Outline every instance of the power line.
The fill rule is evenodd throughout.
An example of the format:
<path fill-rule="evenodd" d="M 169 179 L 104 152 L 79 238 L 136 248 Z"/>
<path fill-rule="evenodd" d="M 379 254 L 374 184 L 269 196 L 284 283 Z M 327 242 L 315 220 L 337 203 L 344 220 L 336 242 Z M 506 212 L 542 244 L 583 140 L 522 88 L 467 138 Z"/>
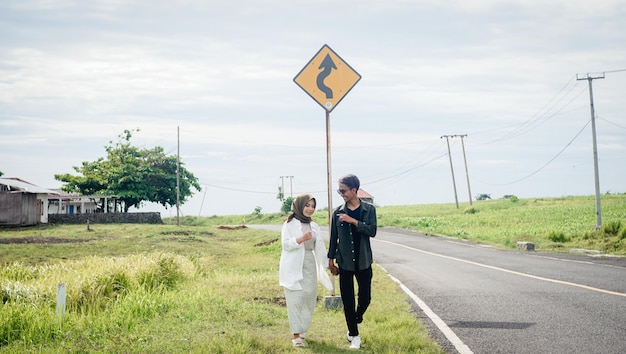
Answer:
<path fill-rule="evenodd" d="M 220 186 L 215 185 L 206 183 L 201 183 L 203 184 L 210 187 L 221 189 L 234 191 L 241 192 L 249 193 L 264 194 L 274 194 L 274 192 L 257 191 L 241 189 L 228 187 Z"/>
<path fill-rule="evenodd" d="M 623 126 L 616 123 L 608 120 L 602 117 L 598 116 L 595 117 L 599 119 L 600 119 L 608 123 L 620 128 L 625 129 L 626 129 L 626 126 Z"/>
<path fill-rule="evenodd" d="M 408 173 L 421 167 L 423 167 L 439 159 L 442 157 L 448 155 L 445 153 L 443 153 L 426 162 L 416 165 L 410 168 L 395 174 L 388 176 L 372 181 L 367 182 L 366 184 L 374 184 L 387 180 L 394 178 L 399 177 Z"/>
<path fill-rule="evenodd" d="M 582 132 L 589 125 L 590 121 L 587 122 L 583 127 L 558 153 L 542 166 L 538 169 L 526 176 L 517 180 L 511 182 L 505 183 L 485 183 L 485 184 L 502 186 L 514 184 L 522 181 L 529 178 L 542 170 L 546 167 L 551 163 L 565 151 L 571 144 Z"/>
<path fill-rule="evenodd" d="M 568 82 L 538 111 L 528 120 L 519 125 L 518 128 L 506 134 L 503 138 L 504 139 L 516 133 L 516 131 L 521 130 L 526 126 L 532 124 L 540 119 L 554 108 L 554 105 L 544 113 L 539 113 L 548 107 L 565 89 L 573 81 L 575 77 L 573 75 Z M 567 92 L 564 96 L 557 100 L 555 104 L 557 104 L 563 100 L 572 91 L 575 86 L 574 84 Z"/>
<path fill-rule="evenodd" d="M 571 94 L 576 85 L 571 86 L 570 89 L 553 104 L 551 103 L 571 84 L 572 80 L 571 78 L 559 91 L 556 95 L 551 98 L 542 108 L 529 119 L 517 125 L 512 125 L 516 128 L 506 133 L 501 137 L 487 142 L 486 144 L 489 144 L 502 141 L 520 136 L 539 126 L 556 116 L 560 113 L 586 91 L 586 88 L 582 88 L 578 93 L 563 105 L 558 108 L 555 107 Z M 550 105 L 552 106 L 544 112 L 540 113 Z M 473 133 L 474 135 L 481 134 L 481 132 Z"/>

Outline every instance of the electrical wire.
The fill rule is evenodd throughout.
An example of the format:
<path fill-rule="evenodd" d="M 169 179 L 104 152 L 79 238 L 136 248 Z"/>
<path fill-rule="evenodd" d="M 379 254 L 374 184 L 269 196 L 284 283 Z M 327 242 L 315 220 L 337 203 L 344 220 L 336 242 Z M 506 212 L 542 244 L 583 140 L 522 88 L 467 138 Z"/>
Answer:
<path fill-rule="evenodd" d="M 611 124 L 617 127 L 624 129 L 626 129 L 626 127 L 613 122 L 599 116 L 597 116 L 597 119 L 599 119 Z"/>
<path fill-rule="evenodd" d="M 447 153 L 444 153 L 440 155 L 435 157 L 430 160 L 420 164 L 412 167 L 396 174 L 381 178 L 377 180 L 367 182 L 368 185 L 374 184 L 387 180 L 401 176 L 406 174 L 421 167 L 424 167 L 437 160 L 444 156 L 447 156 Z"/>
<path fill-rule="evenodd" d="M 236 188 L 227 187 L 206 183 L 201 182 L 202 185 L 219 189 L 229 190 L 233 191 L 249 193 L 262 194 L 276 194 L 275 192 L 255 191 Z"/>
<path fill-rule="evenodd" d="M 575 101 L 580 96 L 588 89 L 584 86 L 580 91 L 565 104 L 558 108 L 555 107 L 571 94 L 574 88 L 578 85 L 577 80 L 575 83 L 565 94 L 558 99 L 557 98 L 571 83 L 575 77 L 573 77 L 536 113 L 531 118 L 520 124 L 514 125 L 515 129 L 504 134 L 502 137 L 494 139 L 485 143 L 486 144 L 490 144 L 521 136 L 532 130 L 556 116 Z M 545 112 L 541 113 L 547 106 L 551 106 Z M 472 133 L 473 136 L 481 133 Z"/>
<path fill-rule="evenodd" d="M 522 181 L 527 179 L 541 171 L 551 163 L 557 158 L 571 145 L 573 141 L 577 139 L 578 137 L 585 129 L 590 123 L 590 119 L 575 136 L 561 149 L 558 153 L 542 166 L 538 169 L 526 176 L 517 180 L 506 183 L 484 183 L 490 185 L 496 185 L 500 186 L 511 185 Z"/>

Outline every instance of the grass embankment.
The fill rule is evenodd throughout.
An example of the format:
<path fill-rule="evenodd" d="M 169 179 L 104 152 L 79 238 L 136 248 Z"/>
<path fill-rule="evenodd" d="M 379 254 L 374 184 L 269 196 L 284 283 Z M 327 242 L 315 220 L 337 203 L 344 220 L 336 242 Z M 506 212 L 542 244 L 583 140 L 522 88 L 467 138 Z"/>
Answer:
<path fill-rule="evenodd" d="M 454 203 L 398 206 L 377 206 L 378 226 L 396 227 L 413 230 L 433 235 L 450 236 L 474 242 L 489 244 L 495 247 L 512 249 L 517 247 L 517 241 L 533 242 L 537 250 L 563 252 L 575 248 L 594 250 L 616 255 L 626 255 L 626 194 L 601 195 L 602 228 L 596 230 L 595 196 L 586 196 L 551 198 L 506 199 L 475 201 L 471 207 L 468 202 L 460 204 L 459 210 Z M 277 223 L 282 222 L 279 214 L 270 214 L 256 215 L 252 214 L 243 216 L 229 216 L 208 218 L 204 222 L 219 220 L 232 224 Z M 321 225 L 327 225 L 328 214 L 327 210 L 317 210 L 313 218 Z M 195 222 L 195 217 L 187 220 Z"/>
<path fill-rule="evenodd" d="M 0 311 L 0 353 L 57 353 L 80 352 L 155 353 L 293 353 L 282 289 L 278 284 L 277 268 L 280 251 L 279 235 L 275 232 L 247 229 L 223 229 L 213 225 L 91 225 L 89 230 L 83 225 L 0 230 L 0 293 L 2 300 Z M 361 327 L 363 342 L 362 351 L 372 353 L 443 353 L 428 337 L 425 328 L 414 317 L 405 296 L 391 280 L 378 269 L 374 276 L 373 302 Z M 304 352 L 349 353 L 342 310 L 325 310 L 323 297 L 327 294 L 320 286 L 318 305 Z M 65 283 L 67 294 L 67 309 L 61 321 L 56 313 L 56 290 L 59 283 Z M 196 221 L 210 224 L 218 219 L 204 218 Z"/>
<path fill-rule="evenodd" d="M 475 201 L 471 207 L 468 203 L 461 204 L 459 210 L 452 204 L 401 206 L 394 206 L 378 208 L 378 222 L 380 226 L 392 226 L 427 232 L 431 234 L 451 236 L 475 242 L 485 243 L 501 248 L 516 248 L 518 241 L 533 242 L 538 250 L 547 251 L 568 251 L 573 248 L 591 249 L 617 255 L 626 255 L 626 194 L 619 195 L 605 195 L 601 196 L 602 227 L 596 230 L 595 198 L 591 196 L 577 197 L 516 199 L 518 198 L 480 201 Z"/>

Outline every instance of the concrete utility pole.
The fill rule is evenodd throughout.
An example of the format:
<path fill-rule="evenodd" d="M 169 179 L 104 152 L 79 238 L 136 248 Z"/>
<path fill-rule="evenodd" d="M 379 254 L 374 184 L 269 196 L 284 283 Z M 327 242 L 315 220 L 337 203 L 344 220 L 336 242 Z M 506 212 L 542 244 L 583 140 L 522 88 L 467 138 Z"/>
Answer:
<path fill-rule="evenodd" d="M 457 192 L 456 187 L 455 178 L 452 161 L 451 156 L 449 141 L 449 138 L 454 136 L 448 135 L 444 135 L 440 137 L 442 138 L 446 138 L 448 153 L 451 171 L 455 198 L 456 208 L 459 209 L 459 206 Z"/>
<path fill-rule="evenodd" d="M 284 193 L 284 178 L 289 178 L 290 180 L 290 197 L 293 197 L 292 188 L 292 181 L 294 177 L 295 176 L 280 176 L 281 180 L 281 193 Z"/>
<path fill-rule="evenodd" d="M 592 80 L 597 79 L 604 79 L 605 77 L 603 72 L 602 75 L 593 77 L 588 74 L 587 73 L 586 77 L 579 78 L 577 73 L 577 80 L 587 80 L 589 87 L 590 106 L 591 114 L 592 138 L 594 166 L 595 188 L 596 217 L 596 228 L 599 229 L 602 227 L 602 221 L 601 210 L 600 197 L 599 174 L 597 146 L 596 137 L 595 114 L 594 104 L 593 99 Z"/>
<path fill-rule="evenodd" d="M 176 198 L 177 220 L 177 226 L 181 225 L 180 224 L 180 139 L 179 126 L 177 126 L 177 154 L 176 177 Z"/>
<path fill-rule="evenodd" d="M 293 197 L 293 176 L 280 176 L 280 189 L 279 187 L 280 192 L 283 196 L 283 199 L 285 196 L 285 178 L 289 178 L 289 196 L 292 197 Z"/>
<path fill-rule="evenodd" d="M 470 206 L 473 205 L 472 200 L 472 196 L 468 171 L 467 163 L 464 145 L 464 141 L 463 138 L 468 136 L 467 135 L 467 134 L 463 135 L 458 135 L 461 139 L 463 155 L 465 168 L 467 185 L 468 186 L 468 190 Z"/>
<path fill-rule="evenodd" d="M 279 177 L 281 180 L 281 185 L 278 187 L 279 191 L 280 199 L 282 203 L 284 200 L 284 176 L 279 176 Z"/>

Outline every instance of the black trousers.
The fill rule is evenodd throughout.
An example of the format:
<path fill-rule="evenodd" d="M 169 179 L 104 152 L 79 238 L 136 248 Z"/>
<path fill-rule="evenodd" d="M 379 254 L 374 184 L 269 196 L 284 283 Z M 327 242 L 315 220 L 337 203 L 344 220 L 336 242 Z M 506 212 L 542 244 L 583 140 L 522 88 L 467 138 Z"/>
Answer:
<path fill-rule="evenodd" d="M 369 268 L 355 272 L 339 269 L 339 279 L 340 289 L 345 317 L 350 336 L 355 336 L 359 335 L 358 326 L 358 318 L 362 319 L 362 317 L 369 305 L 371 300 L 371 283 L 373 274 L 371 266 Z M 358 304 L 355 300 L 355 294 L 354 279 L 356 279 L 358 290 Z"/>

